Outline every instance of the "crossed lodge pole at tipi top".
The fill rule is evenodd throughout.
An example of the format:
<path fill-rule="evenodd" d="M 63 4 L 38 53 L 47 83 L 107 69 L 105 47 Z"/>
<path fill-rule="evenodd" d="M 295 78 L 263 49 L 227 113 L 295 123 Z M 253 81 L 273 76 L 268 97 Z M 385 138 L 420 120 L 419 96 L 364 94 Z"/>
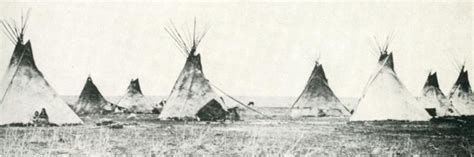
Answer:
<path fill-rule="evenodd" d="M 364 88 L 361 96 L 354 108 L 353 113 L 349 120 L 352 121 L 371 121 L 390 120 L 413 121 L 428 121 L 431 117 L 420 102 L 413 96 L 399 79 L 395 70 L 393 55 L 393 53 L 388 51 L 388 46 L 392 38 L 387 37 L 385 45 L 381 46 L 378 44 L 377 40 L 375 40 L 377 44 L 379 53 L 379 57 L 377 61 L 376 69 L 368 81 Z"/>
<path fill-rule="evenodd" d="M 2 83 L 0 99 L 0 104 L 3 104 L 11 88 L 19 88 L 17 87 L 13 87 L 15 79 L 18 75 L 22 75 L 19 71 L 25 58 L 32 63 L 25 63 L 32 67 L 32 71 L 36 70 L 36 75 L 46 82 L 49 91 L 50 87 L 44 79 L 41 73 L 34 64 L 32 52 L 27 53 L 23 51 L 32 51 L 25 48 L 22 52 L 19 52 L 15 57 L 16 65 L 10 65 L 7 71 L 8 75 L 5 75 L 6 80 Z M 398 82 L 400 87 L 405 87 L 401 81 L 399 80 L 393 67 L 392 53 L 387 53 L 388 44 L 378 47 L 382 57 L 382 55 L 387 55 L 383 61 L 379 60 L 377 68 L 374 75 L 371 76 L 363 89 L 362 94 L 353 110 L 357 110 L 362 99 L 371 96 L 367 95 L 369 88 L 372 84 L 377 84 L 383 81 L 375 81 L 380 76 L 384 76 L 384 70 L 385 66 L 392 66 L 390 70 L 391 70 L 394 80 Z M 206 29 L 202 34 L 196 35 L 196 21 L 195 19 L 192 35 L 188 34 L 189 38 L 182 38 L 187 36 L 181 36 L 173 23 L 172 25 L 172 29 L 165 29 L 176 43 L 180 51 L 181 52 L 188 56 L 197 54 L 196 50 L 199 44 L 207 33 Z M 1 23 L 4 28 L 4 32 L 10 41 L 18 45 L 22 46 L 29 45 L 29 41 L 27 44 L 23 45 L 23 37 L 28 16 L 23 21 L 23 17 L 19 28 L 15 23 L 11 24 L 4 21 Z M 454 86 L 449 94 L 449 98 L 452 98 L 454 92 L 458 91 L 464 93 L 472 93 L 469 83 L 469 79 L 463 65 L 461 69 L 459 77 Z M 202 78 L 211 86 L 219 91 L 224 95 L 242 106 L 267 118 L 271 118 L 271 117 L 245 104 L 241 101 L 230 95 L 205 78 L 203 74 Z M 290 110 L 294 108 L 298 101 L 302 98 L 303 94 L 300 94 L 296 101 L 291 105 Z M 322 84 L 329 87 L 328 82 L 323 80 Z M 101 95 L 96 86 L 94 84 L 94 89 L 97 90 L 98 95 Z M 107 103 L 108 103 L 103 96 L 99 96 Z M 27 82 L 35 78 L 28 78 Z M 13 94 L 18 94 L 18 91 L 14 91 Z M 310 76 L 310 80 L 306 83 L 309 84 L 312 76 Z M 123 97 L 119 100 L 119 104 L 122 101 Z M 322 69 L 322 66 L 321 69 L 317 69 L 315 73 Z M 199 59 L 199 66 L 202 66 Z M 339 101 L 339 100 L 335 95 L 334 97 Z M 186 101 L 191 98 L 185 98 Z M 51 92 L 55 92 L 52 89 L 51 87 Z M 43 84 L 36 86 L 44 86 Z M 191 85 L 192 87 L 193 81 L 192 80 Z M 342 106 L 347 109 L 343 104 Z M 6 99 L 12 99 L 11 97 Z M 91 82 L 93 86 L 92 80 Z M 191 90 L 190 86 L 189 90 Z M 171 93 L 173 93 L 173 89 Z M 32 93 L 37 91 L 33 91 Z M 19 78 L 24 79 L 26 78 Z"/>
<path fill-rule="evenodd" d="M 13 24 L 11 24 L 5 20 L 0 21 L 3 27 L 4 27 L 3 32 L 12 43 L 13 45 L 22 44 L 25 31 L 26 31 L 27 22 L 29 18 L 29 13 L 30 9 L 28 11 L 25 18 L 21 15 L 21 20 L 20 29 L 18 29 L 14 26 L 16 26 L 15 21 L 12 21 Z M 0 100 L 1 105 L 6 95 L 8 90 L 13 82 L 13 80 L 18 72 L 19 66 L 16 66 L 15 70 L 14 70 L 12 78 L 7 85 L 5 90 L 0 92 L 4 92 Z M 21 53 L 21 55 L 17 62 L 19 64 L 23 60 L 24 54 L 25 53 Z M 13 65 L 9 65 L 9 69 L 11 66 Z M 8 76 L 3 76 L 6 77 Z M 6 79 L 8 78 L 3 78 Z"/>
<path fill-rule="evenodd" d="M 11 60 L 6 73 L 0 85 L 2 89 L 0 89 L 2 93 L 0 103 L 0 125 L 20 124 L 23 125 L 35 123 L 34 115 L 40 111 L 49 118 L 46 119 L 48 125 L 59 125 L 80 124 L 84 123 L 63 100 L 59 97 L 55 91 L 49 84 L 41 72 L 36 65 L 34 59 L 30 40 L 23 44 L 24 35 L 29 13 L 29 10 L 25 19 L 22 15 L 21 24 L 17 24 L 13 19 L 10 24 L 8 21 L 2 20 L 1 22 L 4 28 L 3 32 L 15 46 Z"/>
<path fill-rule="evenodd" d="M 200 58 L 196 63 L 188 59 L 195 59 L 189 57 L 195 57 L 194 55 L 198 56 L 196 51 L 200 43 L 204 37 L 207 33 L 207 29 L 200 33 L 196 32 L 196 19 L 194 19 L 192 36 L 188 31 L 184 31 L 189 34 L 181 34 L 176 27 L 172 21 L 170 21 L 171 25 L 168 29 L 165 26 L 165 30 L 171 37 L 175 42 L 177 47 L 184 56 L 188 58 L 185 59 L 191 63 L 189 64 L 197 64 L 197 70 L 200 71 L 202 70 L 202 66 L 200 62 Z M 201 71 L 201 78 L 211 86 L 218 90 L 223 94 L 239 104 L 250 110 L 259 114 L 267 118 L 272 118 L 246 105 L 240 101 L 233 97 L 228 94 L 213 84 L 207 79 L 203 75 Z M 191 78 L 189 92 L 193 86 L 193 82 L 194 77 Z M 173 88 L 168 98 L 169 100 L 174 92 L 175 88 Z M 189 96 L 186 96 L 183 102 L 186 103 L 190 98 Z M 180 82 L 179 77 L 175 85 L 175 87 L 179 80 Z M 167 105 L 173 105 L 168 102 Z M 186 40 L 182 37 L 187 37 Z M 188 64 L 186 62 L 185 66 Z M 166 109 L 166 105 L 164 109 Z"/>

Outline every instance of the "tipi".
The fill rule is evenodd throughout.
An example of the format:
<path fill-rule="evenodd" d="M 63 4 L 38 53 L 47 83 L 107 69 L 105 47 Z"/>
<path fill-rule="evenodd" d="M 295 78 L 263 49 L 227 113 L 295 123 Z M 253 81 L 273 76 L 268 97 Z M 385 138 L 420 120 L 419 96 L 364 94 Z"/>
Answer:
<path fill-rule="evenodd" d="M 183 119 L 190 119 L 208 121 L 224 119 L 227 113 L 227 109 L 224 105 L 223 99 L 218 95 L 214 91 L 210 84 L 209 80 L 205 78 L 201 62 L 201 55 L 196 51 L 207 31 L 200 32 L 196 32 L 196 21 L 194 21 L 194 30 L 191 35 L 188 33 L 186 38 L 191 40 L 185 40 L 183 34 L 180 34 L 174 25 L 172 23 L 172 27 L 164 29 L 167 31 L 177 44 L 179 49 L 187 56 L 186 62 L 167 100 L 159 117 L 161 120 L 174 119 L 182 120 Z"/>
<path fill-rule="evenodd" d="M 331 89 L 328 84 L 328 80 L 325 75 L 323 67 L 317 60 L 316 63 L 304 89 L 291 108 L 291 117 L 297 117 L 304 116 L 302 117 L 313 116 L 321 117 L 328 116 L 346 116 L 350 115 L 347 109 L 343 105 L 340 101 L 335 95 Z"/>
<path fill-rule="evenodd" d="M 89 75 L 81 93 L 78 100 L 75 105 L 75 112 L 80 115 L 91 114 L 101 114 L 109 112 L 113 112 L 115 108 L 113 104 L 107 101 L 102 95 L 96 86 L 93 82 L 92 78 Z"/>
<path fill-rule="evenodd" d="M 141 113 L 151 113 L 153 109 L 153 105 L 152 101 L 145 97 L 142 92 L 140 86 L 138 78 L 137 79 L 133 79 L 130 81 L 130 85 L 128 86 L 126 94 L 121 98 L 117 104 L 117 106 L 119 106 L 125 108 L 128 112 Z"/>
<path fill-rule="evenodd" d="M 36 123 L 35 117 L 39 115 L 39 112 L 44 113 L 43 115 L 47 115 L 43 121 L 50 125 L 59 125 L 82 124 L 82 121 L 57 94 L 45 79 L 43 75 L 35 64 L 30 40 L 24 43 L 24 36 L 26 25 L 28 18 L 28 14 L 24 19 L 22 15 L 21 25 L 15 22 L 9 23 L 5 21 L 1 21 L 5 33 L 9 39 L 15 46 L 9 65 L 0 85 L 0 125 L 27 125 Z"/>
<path fill-rule="evenodd" d="M 466 70 L 464 65 L 462 65 L 459 76 L 458 77 L 450 92 L 449 97 L 450 104 L 452 104 L 457 110 L 461 115 L 474 115 L 474 97 L 470 84 L 468 75 L 468 71 Z"/>
<path fill-rule="evenodd" d="M 446 97 L 442 92 L 439 86 L 437 74 L 436 72 L 430 72 L 428 75 L 427 79 L 422 90 L 422 97 L 421 95 L 420 100 L 425 106 L 425 110 L 432 116 L 439 116 L 456 115 L 460 114 L 453 108 L 453 106 L 448 103 L 447 104 L 447 99 Z"/>
<path fill-rule="evenodd" d="M 386 120 L 421 121 L 426 121 L 430 119 L 429 114 L 425 111 L 423 107 L 410 93 L 398 78 L 394 68 L 393 55 L 387 51 L 389 41 L 388 39 L 383 47 L 379 46 L 380 56 L 378 60 L 378 65 L 375 72 L 370 78 L 356 107 L 355 108 L 354 112 L 350 118 L 350 121 L 381 121 Z"/>

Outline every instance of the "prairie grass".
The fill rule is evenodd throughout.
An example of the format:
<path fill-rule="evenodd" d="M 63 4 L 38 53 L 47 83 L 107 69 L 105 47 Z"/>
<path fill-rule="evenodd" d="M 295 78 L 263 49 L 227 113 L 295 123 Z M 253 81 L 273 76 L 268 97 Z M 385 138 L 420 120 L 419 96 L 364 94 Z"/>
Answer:
<path fill-rule="evenodd" d="M 299 120 L 291 120 L 279 117 L 274 120 L 265 120 L 254 118 L 259 116 L 245 115 L 252 118 L 239 122 L 213 123 L 209 124 L 198 122 L 158 122 L 155 115 L 139 115 L 138 119 L 127 120 L 125 115 L 110 115 L 108 116 L 82 117 L 87 124 L 79 126 L 55 127 L 10 127 L 0 128 L 0 156 L 48 156 L 67 155 L 82 156 L 151 155 L 162 156 L 171 154 L 216 156 L 227 155 L 246 155 L 250 156 L 259 155 L 312 156 L 349 156 L 360 155 L 365 156 L 373 154 L 384 155 L 438 155 L 443 156 L 457 154 L 461 156 L 469 156 L 474 150 L 474 132 L 472 128 L 466 129 L 461 129 L 453 127 L 441 127 L 426 123 L 360 124 L 347 124 L 347 118 L 326 118 Z M 122 129 L 112 129 L 107 127 L 94 125 L 100 118 L 107 118 L 135 125 L 127 125 Z"/>

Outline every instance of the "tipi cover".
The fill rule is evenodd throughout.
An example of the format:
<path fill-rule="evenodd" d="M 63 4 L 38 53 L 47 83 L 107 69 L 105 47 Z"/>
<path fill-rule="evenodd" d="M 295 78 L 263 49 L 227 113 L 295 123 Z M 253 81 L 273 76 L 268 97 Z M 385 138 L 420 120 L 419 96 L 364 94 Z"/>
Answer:
<path fill-rule="evenodd" d="M 410 93 L 398 78 L 394 69 L 394 65 L 392 53 L 387 52 L 388 47 L 387 45 L 382 48 L 379 47 L 380 52 L 380 56 L 378 61 L 378 65 L 375 72 L 371 77 L 363 92 L 358 104 L 355 109 L 353 114 L 350 119 L 350 121 L 381 121 L 386 120 L 421 121 L 426 121 L 430 119 L 430 115 L 425 111 L 423 107 Z"/>
<path fill-rule="evenodd" d="M 462 115 L 474 115 L 474 98 L 470 84 L 468 74 L 468 72 L 463 65 L 461 68 L 458 78 L 452 88 L 449 95 L 450 102 L 458 112 Z"/>
<path fill-rule="evenodd" d="M 310 116 L 322 117 L 327 116 L 345 116 L 350 115 L 346 108 L 343 105 L 330 88 L 322 65 L 316 62 L 315 66 L 307 82 L 306 86 L 301 94 L 295 102 L 291 109 L 291 117 Z"/>
<path fill-rule="evenodd" d="M 420 97 L 420 101 L 424 104 L 425 110 L 427 110 L 429 114 L 433 116 L 437 116 L 458 115 L 459 114 L 454 108 L 453 106 L 449 104 L 446 97 L 442 92 L 439 86 L 437 74 L 436 72 L 430 72 L 428 75 L 427 79 L 422 90 L 422 96 Z"/>
<path fill-rule="evenodd" d="M 159 115 L 160 119 L 179 118 L 191 117 L 195 117 L 199 110 L 205 106 L 208 103 L 214 100 L 222 105 L 224 103 L 221 99 L 213 90 L 208 81 L 204 76 L 201 65 L 200 54 L 190 54 L 187 59 L 183 69 L 180 74 L 169 96 L 161 114 Z"/>
<path fill-rule="evenodd" d="M 136 79 L 132 79 L 129 86 L 128 86 L 126 94 L 120 99 L 117 105 L 121 107 L 126 108 L 126 110 L 130 112 L 141 113 L 151 113 L 153 109 L 153 105 L 152 101 L 145 97 L 142 92 L 140 86 L 138 78 Z"/>
<path fill-rule="evenodd" d="M 209 80 L 205 78 L 201 63 L 201 56 L 196 51 L 199 44 L 207 32 L 200 33 L 194 32 L 193 35 L 189 35 L 192 41 L 186 42 L 175 28 L 170 29 L 166 29 L 170 35 L 177 43 L 182 52 L 187 56 L 186 62 L 167 100 L 167 102 L 164 106 L 159 118 L 163 120 L 172 119 L 199 119 L 199 115 L 203 115 L 207 112 L 212 115 L 219 115 L 220 117 L 211 118 L 207 117 L 204 119 L 225 119 L 219 114 L 213 114 L 214 111 L 227 110 L 225 107 L 221 97 L 216 94 L 210 84 Z M 209 108 L 209 112 L 205 110 Z"/>
<path fill-rule="evenodd" d="M 30 40 L 23 44 L 23 36 L 26 20 L 21 23 L 24 24 L 19 28 L 14 28 L 20 32 L 13 31 L 13 26 L 18 24 L 10 24 L 4 21 L 2 21 L 3 26 L 10 25 L 10 30 L 5 26 L 5 32 L 12 42 L 16 44 L 10 63 L 0 85 L 0 125 L 5 125 L 18 124 L 23 125 L 28 124 L 32 124 L 34 120 L 35 112 L 40 112 L 44 109 L 48 115 L 49 124 L 59 125 L 74 124 L 82 124 L 82 121 L 57 94 L 45 79 L 43 75 L 35 64 Z"/>
<path fill-rule="evenodd" d="M 113 104 L 107 101 L 102 95 L 96 86 L 93 82 L 92 78 L 89 76 L 87 79 L 82 91 L 77 102 L 76 103 L 75 108 L 75 112 L 80 115 L 87 114 L 99 114 L 113 111 Z"/>

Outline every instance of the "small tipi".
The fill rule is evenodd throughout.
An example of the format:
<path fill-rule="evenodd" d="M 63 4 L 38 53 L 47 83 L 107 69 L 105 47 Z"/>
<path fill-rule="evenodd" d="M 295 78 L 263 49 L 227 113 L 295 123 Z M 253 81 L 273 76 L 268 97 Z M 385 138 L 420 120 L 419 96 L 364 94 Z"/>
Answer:
<path fill-rule="evenodd" d="M 187 57 L 186 62 L 167 100 L 159 117 L 161 120 L 174 119 L 182 120 L 183 119 L 189 119 L 209 121 L 224 119 L 227 113 L 227 109 L 224 105 L 223 99 L 218 95 L 214 91 L 210 84 L 209 80 L 205 78 L 201 62 L 201 55 L 196 51 L 207 31 L 200 32 L 196 32 L 196 20 L 194 23 L 194 32 L 191 34 L 187 34 L 187 38 L 191 40 L 185 40 L 183 35 L 178 32 L 174 25 L 170 28 L 164 28 L 167 31 L 177 44 L 182 53 L 184 53 Z"/>
<path fill-rule="evenodd" d="M 462 65 L 459 76 L 458 77 L 450 92 L 449 97 L 449 103 L 453 105 L 456 110 L 462 115 L 474 115 L 474 97 L 470 84 L 468 75 L 468 71 L 466 70 L 464 65 Z"/>
<path fill-rule="evenodd" d="M 21 25 L 15 22 L 9 23 L 5 21 L 0 21 L 5 29 L 5 33 L 9 39 L 15 46 L 9 65 L 1 83 L 0 84 L 0 125 L 25 125 L 37 123 L 36 117 L 40 112 L 47 117 L 43 122 L 52 125 L 82 124 L 82 121 L 58 95 L 45 79 L 43 75 L 35 64 L 30 40 L 24 43 L 24 34 L 28 17 L 24 18 L 22 17 Z"/>
<path fill-rule="evenodd" d="M 290 116 L 293 117 L 312 117 L 314 116 L 319 117 L 323 117 L 327 116 L 332 117 L 346 116 L 350 115 L 347 109 L 343 105 L 333 92 L 329 86 L 323 67 L 317 60 L 316 63 L 311 74 L 303 91 L 292 106 Z"/>
<path fill-rule="evenodd" d="M 388 39 L 383 47 L 379 46 L 380 57 L 379 58 L 375 73 L 371 76 L 355 109 L 349 121 L 376 121 L 391 120 L 414 121 L 426 121 L 430 119 L 430 115 L 425 111 L 421 103 L 416 100 L 398 78 L 394 68 L 393 55 L 387 51 L 389 41 Z"/>
<path fill-rule="evenodd" d="M 114 104 L 111 103 L 106 100 L 93 82 L 92 78 L 89 75 L 81 93 L 78 100 L 75 105 L 74 109 L 76 113 L 80 115 L 91 114 L 101 114 L 114 111 L 115 106 L 114 108 Z"/>
<path fill-rule="evenodd" d="M 424 104 L 425 110 L 432 116 L 439 116 L 458 115 L 457 111 L 453 108 L 453 106 L 448 103 L 447 104 L 447 99 L 446 97 L 441 90 L 439 86 L 437 74 L 436 72 L 430 72 L 424 85 L 422 91 L 422 95 L 420 98 L 420 102 Z"/>
<path fill-rule="evenodd" d="M 133 79 L 131 80 L 126 93 L 119 101 L 116 105 L 125 108 L 128 112 L 139 113 L 151 113 L 154 107 L 152 106 L 154 106 L 151 100 L 150 100 L 144 96 L 141 90 L 138 78 L 137 79 Z"/>

